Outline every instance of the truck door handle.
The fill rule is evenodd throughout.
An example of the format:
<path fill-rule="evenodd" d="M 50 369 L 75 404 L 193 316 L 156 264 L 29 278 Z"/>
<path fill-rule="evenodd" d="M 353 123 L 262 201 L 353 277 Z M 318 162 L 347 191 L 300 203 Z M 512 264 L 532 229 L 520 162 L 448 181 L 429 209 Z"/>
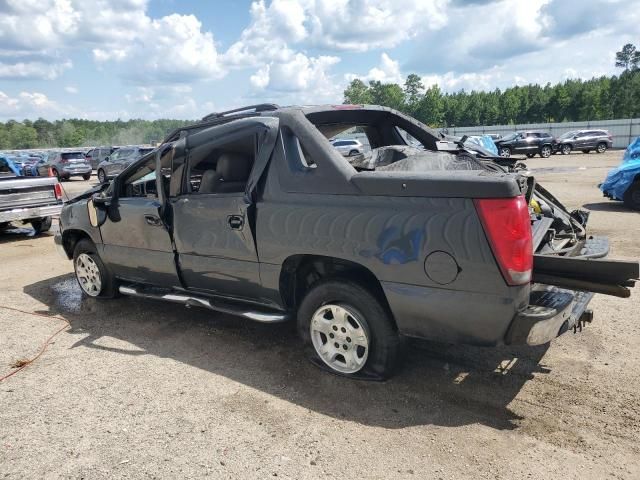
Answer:
<path fill-rule="evenodd" d="M 244 220 L 242 216 L 236 215 L 230 215 L 228 218 L 228 223 L 231 229 L 237 230 L 241 230 L 243 226 L 244 222 Z"/>
<path fill-rule="evenodd" d="M 162 222 L 160 218 L 154 215 L 146 214 L 144 216 L 146 223 L 152 226 L 161 226 Z"/>

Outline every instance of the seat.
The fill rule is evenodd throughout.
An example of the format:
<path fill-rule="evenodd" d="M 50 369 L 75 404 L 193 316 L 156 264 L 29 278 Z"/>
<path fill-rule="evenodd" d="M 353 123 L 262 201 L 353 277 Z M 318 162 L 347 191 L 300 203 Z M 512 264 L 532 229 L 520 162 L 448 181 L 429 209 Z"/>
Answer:
<path fill-rule="evenodd" d="M 219 156 L 215 170 L 208 170 L 202 176 L 199 193 L 227 193 L 240 192 L 244 191 L 252 166 L 252 159 L 248 156 L 234 152 L 224 152 Z"/>

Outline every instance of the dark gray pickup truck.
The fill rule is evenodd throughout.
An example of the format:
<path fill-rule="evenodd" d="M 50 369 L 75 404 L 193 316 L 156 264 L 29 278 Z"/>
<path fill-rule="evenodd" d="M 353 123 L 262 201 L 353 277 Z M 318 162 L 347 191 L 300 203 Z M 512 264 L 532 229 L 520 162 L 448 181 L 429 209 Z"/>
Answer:
<path fill-rule="evenodd" d="M 263 322 L 294 321 L 314 363 L 333 372 L 357 378 L 385 378 L 392 372 L 403 336 L 486 346 L 545 343 L 593 318 L 587 306 L 595 292 L 625 297 L 639 274 L 637 262 L 607 261 L 608 240 L 586 234 L 587 211 L 568 211 L 513 159 L 496 157 L 474 145 L 448 139 L 415 120 L 385 107 L 367 106 L 280 107 L 266 104 L 206 116 L 200 123 L 170 133 L 161 146 L 126 169 L 107 185 L 101 185 L 64 205 L 56 242 L 64 256 L 73 260 L 76 277 L 86 296 L 107 298 L 122 294 L 199 306 Z M 371 151 L 346 159 L 332 147 L 329 138 L 354 128 L 366 133 Z"/>

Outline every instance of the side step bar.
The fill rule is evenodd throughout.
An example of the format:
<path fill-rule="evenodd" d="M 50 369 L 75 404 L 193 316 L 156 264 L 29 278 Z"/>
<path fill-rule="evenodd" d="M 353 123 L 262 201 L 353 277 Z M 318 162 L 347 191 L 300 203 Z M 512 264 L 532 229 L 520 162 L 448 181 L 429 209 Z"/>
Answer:
<path fill-rule="evenodd" d="M 142 298 L 162 300 L 182 304 L 188 307 L 203 307 L 217 312 L 240 316 L 255 321 L 266 323 L 277 323 L 287 321 L 290 317 L 287 313 L 266 312 L 255 310 L 249 310 L 245 306 L 191 295 L 186 293 L 151 288 L 145 289 L 130 285 L 124 285 L 119 287 L 119 292 L 124 295 Z"/>

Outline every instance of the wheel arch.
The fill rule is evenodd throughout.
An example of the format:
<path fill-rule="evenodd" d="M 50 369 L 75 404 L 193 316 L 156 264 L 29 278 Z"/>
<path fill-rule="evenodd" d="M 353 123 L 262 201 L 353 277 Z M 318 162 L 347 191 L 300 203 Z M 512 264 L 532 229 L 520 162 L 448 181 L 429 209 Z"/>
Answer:
<path fill-rule="evenodd" d="M 82 230 L 78 229 L 69 229 L 63 231 L 62 236 L 62 245 L 66 255 L 70 259 L 72 259 L 75 248 L 78 242 L 84 239 L 88 239 L 90 241 L 95 244 L 95 243 L 91 237 L 88 233 Z"/>
<path fill-rule="evenodd" d="M 329 279 L 343 279 L 356 282 L 370 291 L 381 303 L 388 312 L 395 323 L 392 312 L 381 284 L 379 280 L 371 270 L 359 263 L 335 257 L 303 254 L 296 254 L 288 257 L 283 263 L 279 280 L 279 287 L 284 304 L 289 309 L 297 309 L 307 291 L 319 281 Z"/>

